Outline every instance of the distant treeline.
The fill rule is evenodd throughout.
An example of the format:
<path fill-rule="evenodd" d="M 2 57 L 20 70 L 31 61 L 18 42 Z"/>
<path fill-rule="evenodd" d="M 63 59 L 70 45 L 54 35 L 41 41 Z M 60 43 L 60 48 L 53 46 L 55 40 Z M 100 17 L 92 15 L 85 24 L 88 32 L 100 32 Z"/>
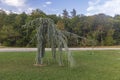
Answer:
<path fill-rule="evenodd" d="M 42 11 L 38 9 L 35 9 L 37 10 L 33 10 L 30 14 L 27 14 L 24 12 L 20 14 L 16 14 L 11 12 L 12 13 L 8 14 L 3 10 L 0 10 L 0 45 L 7 46 L 16 46 L 23 47 L 27 46 L 32 47 L 36 46 L 36 39 L 34 39 L 35 29 L 29 29 L 28 31 L 24 28 L 21 26 L 28 22 L 36 18 L 42 17 L 43 18 L 50 18 L 54 20 L 54 23 L 58 26 L 56 27 L 62 30 L 66 30 L 70 32 L 74 33 L 82 37 L 86 37 L 85 38 L 81 38 L 77 40 L 72 37 L 71 36 L 68 40 L 68 45 L 72 47 L 89 46 L 95 45 L 96 46 L 105 46 L 120 45 L 120 15 L 116 15 L 113 17 L 103 14 L 99 14 L 91 16 L 86 16 L 82 14 L 77 14 L 75 9 L 71 10 L 70 14 L 65 8 L 65 11 L 64 9 L 61 17 L 59 14 L 59 16 L 52 14 L 54 15 L 48 15 Z"/>

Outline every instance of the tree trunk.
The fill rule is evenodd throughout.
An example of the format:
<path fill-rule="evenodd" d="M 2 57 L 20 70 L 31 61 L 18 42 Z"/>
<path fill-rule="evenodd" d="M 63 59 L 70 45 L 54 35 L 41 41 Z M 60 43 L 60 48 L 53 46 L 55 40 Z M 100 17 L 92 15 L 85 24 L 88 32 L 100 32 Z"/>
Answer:
<path fill-rule="evenodd" d="M 60 44 L 59 53 L 59 66 L 63 66 L 62 55 L 62 46 Z"/>
<path fill-rule="evenodd" d="M 43 58 L 45 54 L 45 41 L 44 40 L 40 41 L 38 38 L 38 46 L 37 59 L 37 64 L 43 64 Z"/>
<path fill-rule="evenodd" d="M 45 49 L 41 46 L 43 45 L 38 44 L 38 48 L 37 57 L 37 64 L 43 64 L 43 60 L 42 59 L 45 52 Z"/>
<path fill-rule="evenodd" d="M 52 56 L 54 61 L 56 61 L 56 49 L 54 44 L 52 47 Z"/>

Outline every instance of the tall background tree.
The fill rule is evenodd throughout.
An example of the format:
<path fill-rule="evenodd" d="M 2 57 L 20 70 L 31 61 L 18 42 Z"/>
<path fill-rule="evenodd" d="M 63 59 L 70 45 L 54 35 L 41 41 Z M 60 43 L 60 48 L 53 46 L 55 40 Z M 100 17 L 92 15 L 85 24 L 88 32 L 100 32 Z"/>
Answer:
<path fill-rule="evenodd" d="M 64 8 L 62 15 L 63 13 L 63 18 L 69 18 L 69 14 L 67 10 L 65 9 Z"/>
<path fill-rule="evenodd" d="M 74 17 L 77 15 L 76 10 L 74 8 L 72 12 L 71 10 L 71 16 Z"/>
<path fill-rule="evenodd" d="M 63 16 L 58 16 L 54 14 L 47 14 L 41 10 L 39 9 L 35 9 L 37 10 L 33 10 L 30 14 L 27 14 L 24 12 L 20 14 L 13 13 L 12 10 L 10 14 L 7 14 L 4 10 L 0 10 L 0 34 L 1 32 L 0 40 L 0 44 L 8 46 L 7 45 L 6 43 L 11 43 L 11 41 L 14 41 L 14 44 L 9 44 L 9 46 L 24 46 L 35 47 L 36 45 L 36 41 L 30 42 L 28 45 L 28 42 L 32 39 L 31 35 L 32 36 L 36 33 L 35 28 L 30 28 L 28 32 L 26 33 L 27 30 L 22 28 L 21 26 L 28 22 L 34 20 L 32 19 L 41 18 L 48 18 L 53 19 L 56 25 L 57 25 L 56 27 L 62 30 L 66 30 L 73 33 L 77 34 L 80 36 L 86 37 L 87 39 L 94 40 L 96 46 L 120 45 L 120 15 L 116 15 L 113 17 L 109 16 L 105 14 L 98 14 L 90 16 L 86 16 L 82 14 L 77 14 L 77 11 L 74 9 L 70 11 L 70 13 L 65 9 L 63 10 L 62 15 Z M 90 43 L 92 42 L 86 41 L 83 39 L 79 39 L 78 42 L 80 44 L 76 44 L 76 42 L 71 36 L 68 41 L 69 44 L 68 45 L 72 47 L 89 46 L 93 45 Z M 11 36 L 14 38 L 10 38 L 9 37 L 7 34 L 11 33 L 12 31 L 17 35 Z M 2 35 L 4 29 L 9 30 L 9 33 L 6 31 L 5 30 L 4 35 Z M 7 36 L 7 38 L 6 39 L 2 37 L 5 36 Z M 8 42 L 8 39 L 9 38 L 10 40 Z M 26 34 L 28 35 L 25 35 Z"/>

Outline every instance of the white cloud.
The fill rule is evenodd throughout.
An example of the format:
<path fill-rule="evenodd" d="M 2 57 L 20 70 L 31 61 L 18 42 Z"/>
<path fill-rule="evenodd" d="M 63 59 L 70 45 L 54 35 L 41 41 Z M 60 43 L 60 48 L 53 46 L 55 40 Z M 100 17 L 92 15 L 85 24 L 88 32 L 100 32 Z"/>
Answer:
<path fill-rule="evenodd" d="M 104 13 L 108 15 L 114 16 L 116 14 L 120 14 L 120 0 L 101 0 L 91 1 L 91 0 L 88 2 L 89 6 L 87 9 L 87 14 L 85 15 L 91 15 L 100 13 Z"/>
<path fill-rule="evenodd" d="M 44 3 L 43 6 L 45 8 L 49 5 L 53 4 L 51 3 L 53 2 L 48 1 Z"/>
<path fill-rule="evenodd" d="M 48 1 L 44 3 L 47 5 L 49 5 L 53 3 L 49 1 Z"/>
<path fill-rule="evenodd" d="M 2 10 L 6 12 L 8 14 L 11 12 L 5 9 L 0 8 L 0 10 Z"/>
<path fill-rule="evenodd" d="M 34 10 L 36 9 L 30 7 L 25 11 L 28 15 L 29 14 Z"/>
<path fill-rule="evenodd" d="M 47 7 L 48 6 L 44 4 L 43 7 Z"/>
<path fill-rule="evenodd" d="M 89 6 L 87 9 L 87 11 L 90 11 L 95 9 L 94 5 L 95 7 L 98 3 L 99 5 L 100 0 L 95 0 L 97 1 L 92 2 L 94 1 L 90 1 L 88 2 Z"/>
<path fill-rule="evenodd" d="M 96 0 L 94 1 L 90 1 L 87 3 L 91 6 L 96 5 L 100 2 L 100 0 Z"/>
<path fill-rule="evenodd" d="M 28 7 L 24 8 L 17 8 L 17 11 L 11 11 L 14 13 L 21 14 L 19 13 L 26 12 L 28 14 L 30 14 L 34 9 L 35 11 L 35 9 L 31 7 Z"/>
<path fill-rule="evenodd" d="M 26 0 L 0 0 L 1 2 L 2 3 L 3 3 L 10 6 L 18 7 L 25 6 L 25 4 Z"/>
<path fill-rule="evenodd" d="M 13 13 L 15 13 L 19 14 L 23 12 L 30 13 L 31 13 L 34 8 L 33 8 L 28 5 L 27 5 L 26 1 L 28 0 L 0 0 L 0 4 L 4 5 L 7 7 L 1 6 L 0 5 L 0 9 L 4 10 L 5 12 L 9 14 L 11 10 Z"/>

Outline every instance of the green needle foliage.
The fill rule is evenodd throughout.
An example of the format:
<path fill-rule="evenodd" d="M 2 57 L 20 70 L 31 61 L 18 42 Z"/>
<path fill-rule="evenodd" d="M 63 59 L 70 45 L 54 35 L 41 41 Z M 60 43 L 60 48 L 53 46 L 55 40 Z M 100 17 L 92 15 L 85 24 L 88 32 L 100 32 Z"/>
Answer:
<path fill-rule="evenodd" d="M 57 59 L 60 66 L 64 65 L 63 64 L 63 57 L 62 52 L 63 54 L 62 50 L 63 52 L 62 48 L 64 48 L 67 54 L 68 59 L 67 59 L 70 66 L 74 66 L 74 63 L 71 53 L 68 48 L 67 43 L 67 36 L 70 36 L 72 33 L 66 31 L 62 31 L 57 28 L 53 21 L 54 20 L 52 20 L 48 18 L 38 18 L 36 19 L 35 19 L 28 23 L 24 25 L 24 28 L 28 28 L 26 29 L 29 30 L 29 28 L 34 28 L 36 29 L 36 33 L 35 37 L 37 38 L 37 45 L 38 49 L 36 57 L 36 64 L 38 65 L 42 65 L 43 63 L 43 59 L 45 55 L 45 51 L 46 43 L 50 48 L 51 46 L 52 56 L 53 58 L 56 62 L 56 58 Z M 56 48 L 58 48 L 58 51 L 60 52 L 56 53 Z M 56 55 L 56 54 L 58 54 L 58 56 Z M 75 34 L 74 35 L 75 37 Z M 77 35 L 76 36 L 77 38 Z"/>

